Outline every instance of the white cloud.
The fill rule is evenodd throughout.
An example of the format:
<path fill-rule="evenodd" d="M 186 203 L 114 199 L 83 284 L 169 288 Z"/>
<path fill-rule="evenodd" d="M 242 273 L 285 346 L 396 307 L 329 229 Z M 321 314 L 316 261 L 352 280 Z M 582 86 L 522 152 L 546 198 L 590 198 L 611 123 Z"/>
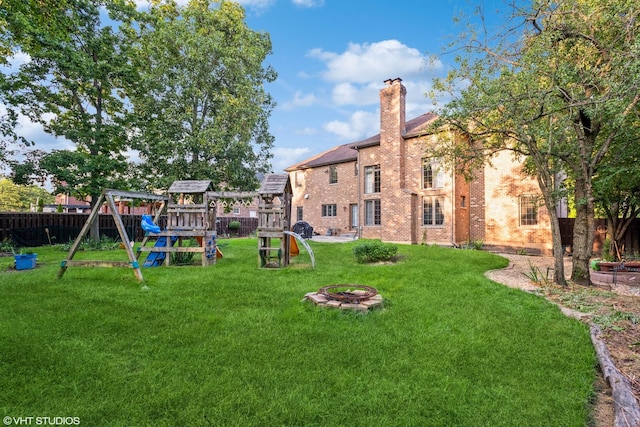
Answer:
<path fill-rule="evenodd" d="M 339 54 L 322 50 L 318 48 L 309 51 L 308 55 L 326 63 L 326 70 L 321 74 L 325 80 L 333 82 L 350 82 L 360 84 L 365 84 L 371 82 L 381 82 L 389 78 L 401 77 L 408 78 L 422 73 L 425 68 L 425 62 L 423 54 L 417 49 L 409 47 L 397 40 L 387 40 L 379 42 L 358 44 L 350 43 L 345 52 Z"/>
<path fill-rule="evenodd" d="M 296 5 L 295 6 L 311 8 L 312 7 L 320 7 L 324 5 L 324 0 L 292 0 L 292 4 Z"/>
<path fill-rule="evenodd" d="M 298 107 L 308 107 L 314 105 L 316 101 L 314 94 L 308 93 L 310 94 L 303 95 L 300 91 L 296 91 L 292 100 L 286 102 L 281 106 L 285 110 L 292 110 Z"/>
<path fill-rule="evenodd" d="M 400 77 L 407 88 L 407 117 L 415 117 L 410 114 L 415 111 L 421 114 L 434 108 L 424 94 L 431 89 L 431 79 L 433 75 L 443 72 L 444 66 L 437 57 L 426 58 L 418 49 L 410 47 L 397 40 L 385 40 L 379 42 L 358 44 L 350 43 L 344 52 L 338 53 L 317 48 L 308 51 L 307 56 L 317 59 L 325 64 L 325 68 L 320 74 L 322 79 L 333 84 L 331 92 L 331 100 L 334 105 L 343 107 L 350 106 L 364 107 L 378 105 L 379 101 L 379 93 L 385 79 Z M 345 122 L 337 122 L 333 124 L 336 134 L 349 134 L 354 132 L 339 129 L 349 125 Z"/>
<path fill-rule="evenodd" d="M 430 80 L 412 80 L 403 82 L 407 90 L 406 105 L 406 115 L 407 119 L 411 119 L 434 109 L 434 106 L 431 100 L 426 95 L 432 88 L 432 84 Z"/>
<path fill-rule="evenodd" d="M 332 96 L 333 102 L 337 105 L 368 105 L 377 104 L 379 97 L 378 93 L 380 88 L 378 83 L 370 82 L 369 84 L 362 86 L 358 86 L 347 82 L 335 84 L 332 90 Z"/>
<path fill-rule="evenodd" d="M 21 51 L 17 51 L 10 57 L 6 58 L 7 60 L 6 65 L 1 65 L 0 70 L 5 72 L 10 73 L 18 72 L 21 65 L 31 62 L 31 56 Z"/>
<path fill-rule="evenodd" d="M 272 164 L 273 170 L 278 173 L 286 168 L 303 160 L 307 157 L 311 151 L 309 148 L 282 148 L 275 148 L 273 152 L 274 155 Z"/>
<path fill-rule="evenodd" d="M 351 114 L 347 121 L 332 121 L 325 124 L 324 126 L 324 130 L 335 135 L 340 139 L 347 141 L 355 141 L 374 135 L 379 128 L 379 114 L 367 111 L 356 111 Z"/>
<path fill-rule="evenodd" d="M 19 114 L 16 129 L 16 133 L 30 141 L 34 141 L 36 144 L 34 148 L 48 152 L 55 149 L 75 150 L 75 145 L 64 137 L 56 137 L 46 132 L 41 124 L 33 122 L 27 117 Z M 48 122 L 56 116 L 51 113 L 45 113 L 43 116 L 44 120 Z M 5 111 L 3 105 L 0 111 Z"/>
<path fill-rule="evenodd" d="M 318 133 L 317 129 L 312 127 L 306 127 L 302 129 L 295 132 L 296 135 L 310 136 L 315 135 Z"/>
<path fill-rule="evenodd" d="M 140 152 L 138 150 L 128 149 L 124 154 L 127 158 L 129 162 L 135 163 L 138 164 L 142 162 L 142 160 L 140 156 Z"/>

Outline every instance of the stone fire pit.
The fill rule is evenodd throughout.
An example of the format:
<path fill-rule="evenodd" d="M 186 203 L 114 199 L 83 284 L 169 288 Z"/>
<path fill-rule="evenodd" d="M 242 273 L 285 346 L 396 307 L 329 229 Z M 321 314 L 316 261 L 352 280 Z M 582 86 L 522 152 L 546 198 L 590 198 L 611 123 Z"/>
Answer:
<path fill-rule="evenodd" d="M 308 300 L 319 306 L 330 308 L 336 308 L 346 310 L 353 310 L 365 312 L 372 308 L 383 306 L 383 300 L 382 296 L 378 294 L 376 289 L 369 286 L 353 284 L 341 284 L 337 285 L 331 285 L 322 287 L 316 292 L 311 292 L 306 294 L 303 301 Z"/>

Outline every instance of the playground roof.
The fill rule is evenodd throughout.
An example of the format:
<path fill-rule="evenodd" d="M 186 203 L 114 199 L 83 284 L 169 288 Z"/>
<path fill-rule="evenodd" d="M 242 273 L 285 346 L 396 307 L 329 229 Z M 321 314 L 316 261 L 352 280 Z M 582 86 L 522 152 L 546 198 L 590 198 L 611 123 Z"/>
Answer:
<path fill-rule="evenodd" d="M 259 194 L 278 194 L 291 193 L 292 191 L 289 179 L 289 175 L 285 173 L 286 174 L 267 174 L 264 178 L 258 191 Z"/>
<path fill-rule="evenodd" d="M 183 180 L 181 181 L 174 181 L 168 190 L 169 193 L 175 194 L 184 193 L 188 194 L 197 193 L 203 193 L 210 190 L 213 190 L 211 180 Z"/>

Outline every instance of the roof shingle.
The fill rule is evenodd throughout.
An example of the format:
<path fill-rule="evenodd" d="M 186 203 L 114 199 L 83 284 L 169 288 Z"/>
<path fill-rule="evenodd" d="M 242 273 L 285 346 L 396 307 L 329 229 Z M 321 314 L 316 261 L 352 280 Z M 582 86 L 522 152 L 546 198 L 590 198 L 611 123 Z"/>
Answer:
<path fill-rule="evenodd" d="M 379 133 L 366 139 L 334 147 L 315 156 L 293 165 L 284 170 L 289 171 L 311 168 L 332 164 L 342 163 L 357 160 L 357 149 L 379 145 L 380 141 L 380 135 Z M 427 113 L 410 120 L 405 123 L 405 137 L 411 137 L 420 135 L 427 128 L 428 124 L 438 117 L 433 113 Z"/>

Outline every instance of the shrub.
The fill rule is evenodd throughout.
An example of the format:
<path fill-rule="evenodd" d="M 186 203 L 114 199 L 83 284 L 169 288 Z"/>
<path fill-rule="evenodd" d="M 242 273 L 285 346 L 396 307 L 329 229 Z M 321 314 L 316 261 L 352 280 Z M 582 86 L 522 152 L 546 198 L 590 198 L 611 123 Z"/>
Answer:
<path fill-rule="evenodd" d="M 77 250 L 86 251 L 90 251 L 113 250 L 117 249 L 121 246 L 119 242 L 107 236 L 101 235 L 99 240 L 95 240 L 88 237 L 84 238 L 80 243 Z M 54 245 L 57 248 L 63 251 L 69 251 L 73 245 L 76 239 L 71 239 L 66 243 L 62 243 Z"/>
<path fill-rule="evenodd" d="M 240 221 L 235 220 L 228 222 L 228 230 L 231 231 L 237 232 L 240 229 L 241 225 Z"/>
<path fill-rule="evenodd" d="M 484 245 L 484 242 L 481 240 L 473 240 L 471 244 L 473 250 L 481 250 Z"/>
<path fill-rule="evenodd" d="M 610 237 L 608 237 L 604 240 L 602 250 L 602 257 L 604 261 L 611 262 L 615 260 L 615 256 L 612 250 L 612 242 Z"/>
<path fill-rule="evenodd" d="M 369 242 L 361 244 L 352 249 L 358 263 L 370 263 L 382 261 L 387 261 L 393 259 L 397 253 L 397 247 L 392 244 L 387 244 L 377 241 L 375 242 Z"/>
<path fill-rule="evenodd" d="M 195 254 L 194 252 L 174 252 L 170 254 L 171 263 L 175 265 L 191 265 Z M 198 246 L 197 242 L 193 239 L 183 240 L 182 245 L 184 247 L 191 247 Z"/>
<path fill-rule="evenodd" d="M 0 243 L 0 252 L 13 252 L 14 250 L 13 244 L 12 243 L 10 239 L 4 238 Z"/>

